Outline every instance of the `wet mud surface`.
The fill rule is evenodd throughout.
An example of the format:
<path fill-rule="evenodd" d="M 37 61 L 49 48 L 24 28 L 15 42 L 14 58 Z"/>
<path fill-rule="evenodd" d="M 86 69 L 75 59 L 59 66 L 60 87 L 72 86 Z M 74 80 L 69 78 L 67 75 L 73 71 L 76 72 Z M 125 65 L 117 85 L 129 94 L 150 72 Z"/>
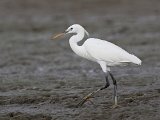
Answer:
<path fill-rule="evenodd" d="M 79 1 L 69 0 L 26 0 L 1 0 L 0 3 L 0 120 L 160 120 L 160 46 L 160 1 L 156 0 L 136 0 L 132 1 L 126 0 L 83 0 Z M 98 93 L 92 98 L 92 102 L 85 103 L 82 107 L 76 108 L 75 106 L 81 99 L 85 95 L 99 88 L 104 85 L 105 81 L 104 77 L 99 65 L 79 57 L 73 53 L 69 46 L 68 41 L 70 35 L 60 40 L 50 40 L 51 34 L 62 32 L 69 26 L 74 23 L 78 23 L 84 26 L 90 34 L 91 37 L 96 37 L 110 41 L 118 45 L 142 59 L 142 66 L 131 65 L 124 67 L 114 67 L 111 69 L 118 83 L 118 99 L 120 107 L 115 109 L 111 109 L 113 102 L 113 84 L 107 89 Z"/>

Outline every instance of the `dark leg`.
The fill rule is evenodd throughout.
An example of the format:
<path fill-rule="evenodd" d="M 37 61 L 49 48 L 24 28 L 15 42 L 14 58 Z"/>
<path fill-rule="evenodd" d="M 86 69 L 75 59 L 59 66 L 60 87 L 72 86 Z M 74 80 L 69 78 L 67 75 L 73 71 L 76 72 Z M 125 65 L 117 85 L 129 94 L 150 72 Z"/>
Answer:
<path fill-rule="evenodd" d="M 106 73 L 105 76 L 106 82 L 105 86 L 100 89 L 101 90 L 105 89 L 110 86 L 110 84 L 108 78 L 108 73 Z"/>
<path fill-rule="evenodd" d="M 96 90 L 97 91 L 92 91 L 94 92 L 90 93 L 82 99 L 80 103 L 79 102 L 77 106 L 81 106 L 95 94 L 101 90 L 103 90 L 107 88 L 107 86 L 108 88 L 110 84 L 108 78 L 108 73 L 106 73 L 105 76 L 106 82 L 105 86 L 101 88 Z"/>
<path fill-rule="evenodd" d="M 117 107 L 118 106 L 117 101 L 117 81 L 116 80 L 111 73 L 110 71 L 109 74 L 110 75 L 113 82 L 114 88 L 114 107 Z"/>

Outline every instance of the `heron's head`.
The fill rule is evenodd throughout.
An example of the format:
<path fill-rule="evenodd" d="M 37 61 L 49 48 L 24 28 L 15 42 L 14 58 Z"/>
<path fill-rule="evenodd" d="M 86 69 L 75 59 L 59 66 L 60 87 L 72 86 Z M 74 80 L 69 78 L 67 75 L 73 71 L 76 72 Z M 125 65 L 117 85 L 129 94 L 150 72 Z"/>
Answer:
<path fill-rule="evenodd" d="M 67 34 L 77 34 L 81 32 L 83 33 L 84 32 L 88 37 L 89 35 L 89 34 L 81 25 L 77 24 L 74 24 L 72 25 L 66 29 L 64 33 L 61 33 L 55 36 L 54 35 L 54 39 L 60 36 Z"/>
<path fill-rule="evenodd" d="M 74 24 L 72 25 L 65 30 L 66 35 L 67 34 L 71 33 L 76 34 L 80 32 L 80 31 L 84 31 L 84 28 L 78 24 Z"/>

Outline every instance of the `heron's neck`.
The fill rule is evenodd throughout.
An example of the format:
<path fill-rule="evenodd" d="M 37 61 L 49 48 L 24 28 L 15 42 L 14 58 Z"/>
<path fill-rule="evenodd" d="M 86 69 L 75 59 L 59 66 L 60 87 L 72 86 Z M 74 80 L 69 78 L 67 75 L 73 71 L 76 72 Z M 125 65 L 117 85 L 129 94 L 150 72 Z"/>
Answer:
<path fill-rule="evenodd" d="M 84 38 L 84 32 L 82 32 L 84 31 L 80 32 L 77 34 L 72 36 L 69 40 L 70 47 L 71 47 L 74 52 L 80 56 L 84 57 L 85 53 L 85 48 L 84 50 L 83 46 L 79 46 L 78 43 L 80 41 Z"/>

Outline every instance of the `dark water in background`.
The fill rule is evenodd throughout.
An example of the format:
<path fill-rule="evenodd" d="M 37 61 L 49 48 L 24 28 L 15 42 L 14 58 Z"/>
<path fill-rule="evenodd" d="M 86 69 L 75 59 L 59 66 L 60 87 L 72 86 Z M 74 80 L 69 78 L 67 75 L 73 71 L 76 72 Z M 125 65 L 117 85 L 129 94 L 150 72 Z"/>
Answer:
<path fill-rule="evenodd" d="M 13 119 L 20 120 L 27 119 L 46 120 L 55 119 L 62 120 L 71 119 L 80 120 L 84 119 L 89 120 L 93 119 L 106 120 L 160 120 L 160 103 L 160 74 L 159 76 L 160 68 L 160 39 L 160 1 L 156 0 L 106 0 L 83 0 L 79 1 L 71 0 L 26 0 L 1 0 L 0 3 L 0 119 L 5 120 Z M 52 34 L 63 32 L 69 25 L 77 23 L 85 27 L 92 37 L 96 37 L 110 41 L 118 45 L 141 58 L 143 62 L 142 66 L 113 67 L 112 71 L 118 82 L 119 103 L 122 107 L 115 109 L 110 108 L 113 103 L 113 86 L 97 94 L 93 100 L 94 105 L 88 102 L 82 108 L 76 108 L 72 106 L 79 102 L 82 97 L 88 93 L 102 86 L 105 82 L 100 67 L 96 64 L 79 57 L 72 52 L 68 43 L 69 36 L 61 40 L 51 41 L 50 38 Z"/>

